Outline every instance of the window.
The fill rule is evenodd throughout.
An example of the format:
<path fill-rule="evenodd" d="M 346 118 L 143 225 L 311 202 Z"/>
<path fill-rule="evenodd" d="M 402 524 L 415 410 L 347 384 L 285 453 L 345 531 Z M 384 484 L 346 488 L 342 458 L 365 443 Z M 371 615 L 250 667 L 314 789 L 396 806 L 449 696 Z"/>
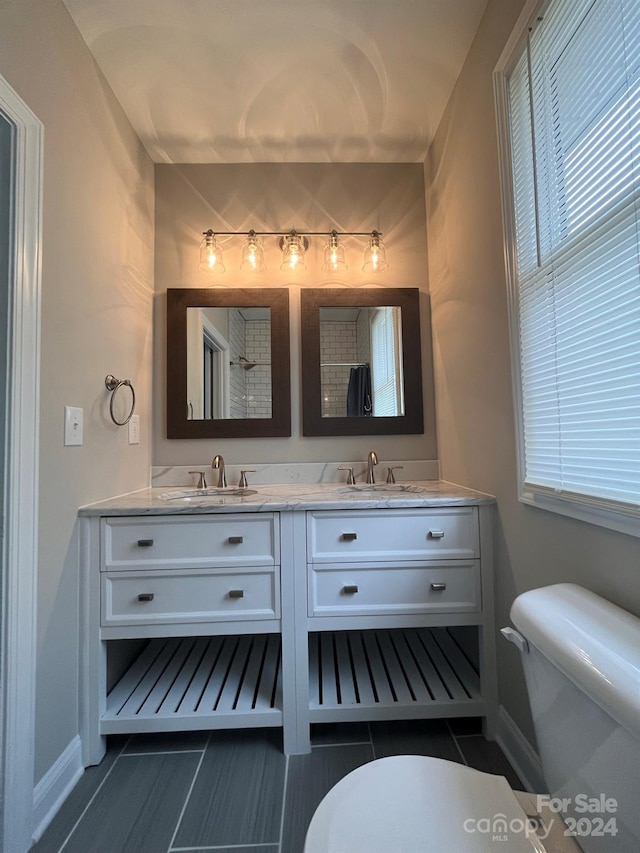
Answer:
<path fill-rule="evenodd" d="M 382 416 L 399 416 L 404 414 L 402 371 L 401 308 L 388 306 L 376 308 L 373 312 L 371 320 L 371 348 L 373 415 L 377 417 Z"/>
<path fill-rule="evenodd" d="M 502 169 L 506 252 L 510 294 L 511 325 L 520 457 L 521 500 L 640 535 L 640 3 L 636 0 L 551 0 L 543 5 L 530 3 L 521 20 L 522 37 L 515 33 L 495 74 Z"/>

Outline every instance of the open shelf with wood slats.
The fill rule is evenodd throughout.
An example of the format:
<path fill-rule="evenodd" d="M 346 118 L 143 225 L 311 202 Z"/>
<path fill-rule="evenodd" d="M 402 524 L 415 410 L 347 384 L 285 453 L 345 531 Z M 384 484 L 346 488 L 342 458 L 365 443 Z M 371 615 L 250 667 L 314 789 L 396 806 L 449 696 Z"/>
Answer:
<path fill-rule="evenodd" d="M 282 726 L 281 644 L 279 635 L 253 635 L 152 639 L 107 697 L 106 709 L 100 720 L 100 734 L 172 731 L 256 726 Z"/>
<path fill-rule="evenodd" d="M 479 674 L 447 628 L 404 629 L 330 632 L 309 634 L 310 718 L 312 722 L 430 717 L 478 715 L 484 713 L 484 700 L 481 694 Z"/>

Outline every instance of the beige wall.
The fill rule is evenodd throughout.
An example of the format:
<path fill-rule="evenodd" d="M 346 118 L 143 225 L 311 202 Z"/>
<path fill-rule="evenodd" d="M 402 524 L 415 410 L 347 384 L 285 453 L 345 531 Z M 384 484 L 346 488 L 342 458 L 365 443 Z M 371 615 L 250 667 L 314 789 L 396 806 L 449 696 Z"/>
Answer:
<path fill-rule="evenodd" d="M 259 164 L 251 165 L 157 165 L 156 170 L 156 222 L 154 398 L 154 465 L 208 465 L 215 453 L 222 453 L 228 463 L 343 460 L 363 461 L 372 447 L 382 459 L 436 459 L 436 448 L 427 273 L 427 257 L 423 167 L 419 164 Z M 209 228 L 222 231 L 255 230 L 347 231 L 368 232 L 375 228 L 383 232 L 390 265 L 388 273 L 368 278 L 361 271 L 365 240 L 349 239 L 349 269 L 341 279 L 332 280 L 321 273 L 323 238 L 312 238 L 306 273 L 296 280 L 279 270 L 280 258 L 276 237 L 265 238 L 266 273 L 259 276 L 239 272 L 242 239 L 222 238 L 226 271 L 216 287 L 290 287 L 292 378 L 292 437 L 275 439 L 167 440 L 165 422 L 166 288 L 213 286 L 210 277 L 198 270 L 200 232 Z M 300 398 L 300 288 L 349 286 L 418 287 L 421 292 L 425 435 L 335 438 L 305 438 L 301 437 Z"/>
<path fill-rule="evenodd" d="M 45 773 L 77 733 L 78 573 L 76 514 L 79 505 L 147 485 L 152 431 L 150 421 L 153 248 L 153 167 L 96 66 L 60 0 L 3 0 L 0 33 L 0 72 L 44 124 L 44 188 L 39 537 L 36 781 Z M 109 421 L 104 379 L 107 372 L 134 381 L 142 430 L 140 446 L 128 446 L 126 429 L 118 429 Z M 84 446 L 63 447 L 63 406 L 67 404 L 84 408 Z"/>
<path fill-rule="evenodd" d="M 524 4 L 523 0 L 491 0 L 432 146 L 426 167 L 430 284 L 432 303 L 439 447 L 443 478 L 496 494 L 498 501 L 497 559 L 497 610 L 499 627 L 508 623 L 509 606 L 516 594 L 530 588 L 563 581 L 579 583 L 640 615 L 640 540 L 523 505 L 517 501 L 516 464 L 497 153 L 491 73 Z M 515 649 L 498 639 L 501 702 L 529 738 L 532 732 L 519 660 Z"/>

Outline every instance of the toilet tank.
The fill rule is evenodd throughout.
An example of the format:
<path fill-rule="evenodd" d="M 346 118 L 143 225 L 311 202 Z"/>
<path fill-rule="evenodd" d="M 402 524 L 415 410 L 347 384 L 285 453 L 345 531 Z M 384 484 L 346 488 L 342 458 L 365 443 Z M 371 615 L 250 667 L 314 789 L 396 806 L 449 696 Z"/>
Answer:
<path fill-rule="evenodd" d="M 526 592 L 516 599 L 511 610 L 512 621 L 527 642 L 522 655 L 533 720 L 545 779 L 552 799 L 551 806 L 563 819 L 585 853 L 638 853 L 640 849 L 640 654 L 640 619 L 587 590 L 572 584 L 559 584 Z"/>

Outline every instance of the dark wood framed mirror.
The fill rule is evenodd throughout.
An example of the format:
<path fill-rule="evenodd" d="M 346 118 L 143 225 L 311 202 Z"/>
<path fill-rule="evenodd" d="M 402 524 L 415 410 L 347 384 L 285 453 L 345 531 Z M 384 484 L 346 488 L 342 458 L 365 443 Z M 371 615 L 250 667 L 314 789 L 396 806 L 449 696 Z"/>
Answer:
<path fill-rule="evenodd" d="M 354 289 L 305 289 L 301 290 L 302 381 L 303 436 L 320 436 L 418 434 L 424 431 L 423 416 L 419 291 L 415 288 L 358 288 Z"/>
<path fill-rule="evenodd" d="M 289 297 L 288 290 L 283 288 L 211 289 L 167 289 L 167 438 L 230 438 L 291 436 Z"/>

